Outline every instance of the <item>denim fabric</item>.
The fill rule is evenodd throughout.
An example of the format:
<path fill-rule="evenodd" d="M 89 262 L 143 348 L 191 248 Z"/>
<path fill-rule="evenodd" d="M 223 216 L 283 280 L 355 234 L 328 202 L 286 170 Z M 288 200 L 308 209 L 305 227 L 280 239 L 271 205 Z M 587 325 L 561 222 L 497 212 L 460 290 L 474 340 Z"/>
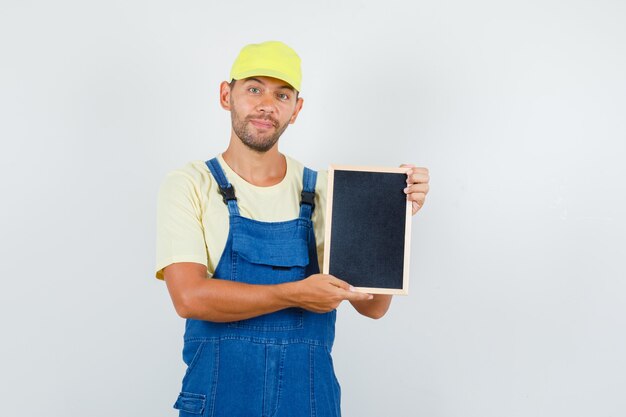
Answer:
<path fill-rule="evenodd" d="M 336 310 L 322 315 L 297 308 L 290 308 L 238 322 L 220 323 L 190 319 L 186 321 L 183 356 L 187 369 L 183 378 L 181 392 L 174 406 L 182 417 L 340 417 L 340 387 L 334 373 L 331 354 L 334 337 Z M 311 219 L 312 207 L 307 204 L 301 204 L 299 217 L 290 221 L 278 222 L 260 222 L 240 216 L 236 201 L 231 199 L 226 202 L 229 212 L 230 229 L 226 245 L 213 279 L 224 279 L 254 284 L 276 284 L 300 280 L 319 271 L 314 233 Z M 221 188 L 228 188 L 229 184 L 216 158 L 206 163 Z M 316 172 L 304 168 L 303 191 L 315 192 Z"/>

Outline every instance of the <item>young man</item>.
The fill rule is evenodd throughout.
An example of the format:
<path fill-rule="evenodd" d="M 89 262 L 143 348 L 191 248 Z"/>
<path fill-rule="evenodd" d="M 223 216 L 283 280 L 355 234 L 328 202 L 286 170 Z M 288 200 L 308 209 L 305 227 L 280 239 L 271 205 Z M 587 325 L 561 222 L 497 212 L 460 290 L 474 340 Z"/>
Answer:
<path fill-rule="evenodd" d="M 225 152 L 206 162 L 193 162 L 167 176 L 161 187 L 158 204 L 157 277 L 165 280 L 177 314 L 186 319 L 183 358 L 188 367 L 183 379 L 181 392 L 174 406 L 182 416 L 244 417 L 257 416 L 295 417 L 310 416 L 340 416 L 340 388 L 334 373 L 330 353 L 333 345 L 336 308 L 344 300 L 349 300 L 359 313 L 372 318 L 383 317 L 389 306 L 392 296 L 364 294 L 352 291 L 350 285 L 336 277 L 319 273 L 323 250 L 326 173 L 313 171 L 278 151 L 278 140 L 289 124 L 293 124 L 302 108 L 300 59 L 292 49 L 279 41 L 244 46 L 232 67 L 230 83 L 222 82 L 220 89 L 220 105 L 231 113 L 232 127 L 229 145 Z M 425 169 L 407 165 L 407 198 L 413 202 L 413 215 L 422 207 L 428 190 L 429 172 Z"/>

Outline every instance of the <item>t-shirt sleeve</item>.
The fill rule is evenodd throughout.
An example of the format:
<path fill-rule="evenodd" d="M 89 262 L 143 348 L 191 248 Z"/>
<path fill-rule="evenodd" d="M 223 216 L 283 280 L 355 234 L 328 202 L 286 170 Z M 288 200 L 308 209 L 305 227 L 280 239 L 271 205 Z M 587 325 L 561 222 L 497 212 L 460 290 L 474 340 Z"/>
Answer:
<path fill-rule="evenodd" d="M 207 265 L 207 252 L 202 221 L 202 211 L 198 188 L 191 177 L 185 173 L 174 171 L 166 176 L 159 189 L 157 207 L 156 275 L 158 279 L 163 279 L 163 268 L 173 263 L 182 262 L 193 262 Z"/>

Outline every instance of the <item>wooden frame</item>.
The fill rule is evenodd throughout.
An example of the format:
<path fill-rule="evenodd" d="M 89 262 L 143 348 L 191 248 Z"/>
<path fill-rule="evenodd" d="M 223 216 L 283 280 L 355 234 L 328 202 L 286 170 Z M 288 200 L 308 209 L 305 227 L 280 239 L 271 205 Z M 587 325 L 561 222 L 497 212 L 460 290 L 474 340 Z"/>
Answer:
<path fill-rule="evenodd" d="M 332 236 L 333 200 L 335 175 L 335 171 L 356 171 L 380 173 L 407 173 L 411 168 L 370 167 L 366 166 L 330 165 L 328 172 L 328 181 L 325 226 L 325 241 L 323 271 L 324 274 L 329 274 Z M 410 244 L 412 212 L 412 203 L 407 200 L 405 214 L 404 243 L 403 265 L 402 272 L 402 288 L 383 288 L 355 287 L 355 291 L 378 294 L 408 295 L 409 279 Z"/>

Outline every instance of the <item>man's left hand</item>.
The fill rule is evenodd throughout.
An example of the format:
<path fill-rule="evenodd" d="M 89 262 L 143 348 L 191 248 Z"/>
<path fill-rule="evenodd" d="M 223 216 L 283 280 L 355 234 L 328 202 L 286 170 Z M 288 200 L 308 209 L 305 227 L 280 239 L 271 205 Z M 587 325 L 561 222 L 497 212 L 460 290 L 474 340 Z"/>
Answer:
<path fill-rule="evenodd" d="M 404 190 L 405 194 L 407 194 L 407 199 L 412 202 L 412 214 L 414 215 L 421 209 L 424 204 L 426 196 L 429 191 L 429 172 L 427 168 L 421 167 L 417 167 L 411 164 L 403 164 L 399 167 L 407 168 L 411 168 L 407 173 L 407 186 Z"/>

